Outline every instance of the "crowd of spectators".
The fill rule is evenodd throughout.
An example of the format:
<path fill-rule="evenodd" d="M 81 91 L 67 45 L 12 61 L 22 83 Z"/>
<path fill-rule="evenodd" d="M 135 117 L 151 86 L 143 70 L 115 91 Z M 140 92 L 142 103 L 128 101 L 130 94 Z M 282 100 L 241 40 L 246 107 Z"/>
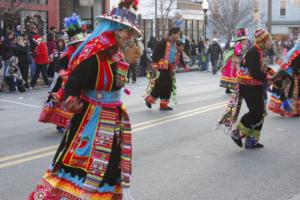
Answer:
<path fill-rule="evenodd" d="M 50 84 L 49 77 L 53 77 L 56 66 L 59 58 L 65 50 L 66 46 L 64 39 L 64 32 L 57 33 L 55 27 L 51 27 L 47 35 L 39 33 L 37 27 L 31 27 L 30 31 L 22 31 L 21 27 L 19 24 L 14 31 L 7 30 L 6 35 L 0 37 L 0 64 L 1 70 L 0 77 L 0 89 L 2 92 L 6 85 L 10 92 L 17 92 L 15 91 L 24 92 L 33 89 L 36 85 L 37 81 L 41 74 L 44 81 L 44 84 L 47 88 Z"/>

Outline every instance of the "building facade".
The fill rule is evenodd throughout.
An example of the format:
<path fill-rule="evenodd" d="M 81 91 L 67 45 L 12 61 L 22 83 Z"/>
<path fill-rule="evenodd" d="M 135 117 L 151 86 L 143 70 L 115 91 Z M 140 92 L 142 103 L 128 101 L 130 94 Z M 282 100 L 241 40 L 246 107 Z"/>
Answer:
<path fill-rule="evenodd" d="M 88 23 L 88 29 L 93 30 L 93 28 L 97 25 L 97 21 L 95 21 L 96 16 L 100 15 L 104 13 L 108 13 L 109 11 L 109 7 L 110 1 L 108 0 L 60 0 L 60 14 L 61 12 L 60 19 L 60 26 L 63 27 L 64 19 L 64 18 L 69 16 L 73 14 L 71 13 L 76 13 L 80 15 L 82 20 Z"/>
<path fill-rule="evenodd" d="M 274 39 L 277 40 L 297 39 L 300 31 L 300 1 L 298 0 L 273 0 L 272 3 L 272 34 Z M 260 3 L 259 7 L 261 8 L 261 25 L 259 26 L 266 28 L 268 11 L 268 0 L 261 0 L 256 3 Z"/>
<path fill-rule="evenodd" d="M 278 1 L 273 1 L 272 12 L 273 10 L 272 17 L 272 32 L 273 36 L 279 39 L 285 39 L 289 38 L 293 39 L 297 39 L 300 29 L 300 6 L 295 2 L 284 0 L 276 0 Z"/>
<path fill-rule="evenodd" d="M 1 34 L 5 34 L 6 30 L 14 30 L 19 23 L 22 27 L 22 31 L 29 31 L 31 26 L 36 26 L 38 29 L 40 34 L 45 34 L 51 26 L 55 27 L 59 27 L 59 0 L 51 0 L 51 3 L 46 0 L 28 0 L 18 1 L 4 0 L 0 2 L 0 26 Z"/>
<path fill-rule="evenodd" d="M 202 8 L 201 3 L 193 3 L 192 0 L 167 0 L 163 1 L 157 0 L 157 18 L 155 18 L 155 0 L 151 1 L 140 1 L 139 12 L 138 10 L 139 15 L 140 27 L 144 34 L 145 43 L 149 40 L 150 36 L 155 36 L 161 38 L 167 35 L 169 28 L 173 26 L 177 26 L 181 27 L 182 33 L 185 37 L 191 40 L 193 39 L 198 40 L 203 37 L 203 28 L 204 14 Z M 118 0 L 111 0 L 111 8 L 117 5 Z M 166 11 L 170 4 L 169 14 Z M 159 8 L 162 7 L 162 9 Z"/>

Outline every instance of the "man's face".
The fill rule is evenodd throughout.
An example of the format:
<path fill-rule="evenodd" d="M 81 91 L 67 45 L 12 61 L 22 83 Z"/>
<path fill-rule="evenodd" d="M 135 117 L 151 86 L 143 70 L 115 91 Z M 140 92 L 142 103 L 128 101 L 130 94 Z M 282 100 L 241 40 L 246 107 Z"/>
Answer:
<path fill-rule="evenodd" d="M 64 47 L 64 45 L 63 41 L 59 41 L 58 44 L 58 45 L 60 49 Z"/>
<path fill-rule="evenodd" d="M 119 30 L 115 32 L 119 38 L 119 45 L 121 46 L 125 46 L 127 41 L 132 41 L 134 37 L 134 34 L 132 30 L 126 29 L 122 29 L 124 30 Z"/>
<path fill-rule="evenodd" d="M 8 37 L 9 40 L 13 39 L 14 35 L 13 37 L 13 34 L 9 34 Z"/>
<path fill-rule="evenodd" d="M 272 47 L 272 41 L 270 37 L 269 36 L 265 43 L 265 48 L 267 49 L 271 49 Z"/>
<path fill-rule="evenodd" d="M 175 42 L 179 40 L 180 36 L 180 32 L 176 33 L 173 33 L 171 36 L 171 40 Z"/>

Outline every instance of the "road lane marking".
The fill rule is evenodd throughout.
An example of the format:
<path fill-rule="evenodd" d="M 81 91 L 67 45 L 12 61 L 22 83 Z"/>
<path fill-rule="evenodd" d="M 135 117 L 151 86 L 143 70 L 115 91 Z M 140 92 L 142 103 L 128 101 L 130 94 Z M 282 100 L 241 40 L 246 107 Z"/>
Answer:
<path fill-rule="evenodd" d="M 149 120 L 145 122 L 142 122 L 132 126 L 133 129 L 141 126 L 150 125 L 154 123 L 161 122 L 162 120 L 166 120 L 174 118 L 181 116 L 184 116 L 188 114 L 196 112 L 210 108 L 222 105 L 223 107 L 227 102 L 228 101 L 223 101 L 218 103 L 205 106 L 191 110 L 186 111 L 171 115 L 164 117 L 158 118 L 160 119 Z"/>
<path fill-rule="evenodd" d="M 40 153 L 45 151 L 54 150 L 58 148 L 58 145 L 54 145 L 44 148 L 39 149 L 31 151 L 30 151 L 23 153 L 12 156 L 9 156 L 0 158 L 0 162 L 6 161 L 22 157 L 27 156 L 34 155 L 32 154 Z"/>
<path fill-rule="evenodd" d="M 24 163 L 29 161 L 34 160 L 45 157 L 49 156 L 53 156 L 54 155 L 56 151 L 52 151 L 50 152 L 45 153 L 41 154 L 40 154 L 33 156 L 28 157 L 21 159 L 19 159 L 14 161 L 8 162 L 1 164 L 0 165 L 0 169 L 16 165 Z"/>
<path fill-rule="evenodd" d="M 174 121 L 185 118 L 205 113 L 210 111 L 219 109 L 225 107 L 226 103 L 226 101 L 217 103 L 205 106 L 195 109 L 187 111 L 182 112 L 168 116 L 153 120 L 136 124 L 132 126 L 132 132 L 134 133 L 147 129 Z M 58 145 L 54 145 L 52 146 L 46 147 L 44 148 L 31 151 L 11 156 L 0 158 L 0 161 L 5 163 L 0 164 L 0 169 L 7 167 L 16 165 L 33 160 L 39 159 L 40 158 L 49 156 L 54 154 L 57 151 L 53 151 L 45 153 L 43 152 L 46 151 L 53 150 L 57 149 Z M 25 157 L 25 158 L 14 160 L 14 159 L 18 158 L 26 156 Z M 4 162 L 5 161 L 9 161 L 8 162 Z"/>
<path fill-rule="evenodd" d="M 145 125 L 145 126 L 133 129 L 132 132 L 136 133 L 136 132 L 147 129 L 152 127 L 157 126 L 164 124 L 181 119 L 189 117 L 196 115 L 197 115 L 214 110 L 221 108 L 225 107 L 223 106 L 225 105 L 221 105 L 214 107 L 205 109 L 203 110 L 198 111 L 184 115 L 179 116 L 174 118 L 163 120 L 160 121 L 153 124 Z"/>
<path fill-rule="evenodd" d="M 0 102 L 2 102 L 14 104 L 21 105 L 26 107 L 37 108 L 42 108 L 42 106 L 33 105 L 24 103 L 22 103 L 14 101 L 4 99 L 0 99 Z"/>

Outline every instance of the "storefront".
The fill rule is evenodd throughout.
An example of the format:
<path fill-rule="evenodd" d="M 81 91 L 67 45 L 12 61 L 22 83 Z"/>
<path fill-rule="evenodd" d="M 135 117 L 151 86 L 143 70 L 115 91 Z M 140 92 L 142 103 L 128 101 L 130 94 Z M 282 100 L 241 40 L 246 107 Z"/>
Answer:
<path fill-rule="evenodd" d="M 59 21 L 59 0 L 51 0 L 51 3 L 48 3 L 48 0 L 31 0 L 30 3 L 25 3 L 28 1 L 24 1 L 17 3 L 17 0 L 15 4 L 8 1 L 1 1 L 0 6 L 2 15 L 0 17 L 0 24 L 1 34 L 5 34 L 7 30 L 15 30 L 17 25 L 21 25 L 23 31 L 29 31 L 32 26 L 37 27 L 41 35 L 46 34 L 48 30 L 51 26 L 58 28 L 59 26 L 58 19 Z"/>

